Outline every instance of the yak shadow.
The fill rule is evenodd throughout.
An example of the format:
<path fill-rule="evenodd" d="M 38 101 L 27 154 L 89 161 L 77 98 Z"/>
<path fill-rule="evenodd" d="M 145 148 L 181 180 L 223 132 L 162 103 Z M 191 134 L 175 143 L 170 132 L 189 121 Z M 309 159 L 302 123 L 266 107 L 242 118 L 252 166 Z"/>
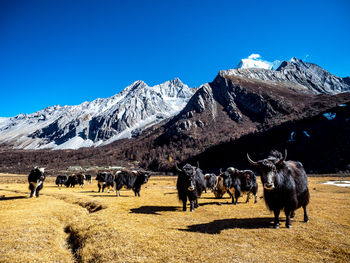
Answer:
<path fill-rule="evenodd" d="M 199 206 L 215 205 L 220 205 L 218 206 L 224 205 L 228 205 L 233 203 L 227 202 L 221 202 L 215 201 L 213 202 L 199 202 Z"/>
<path fill-rule="evenodd" d="M 231 229 L 238 229 L 236 228 L 245 229 L 252 229 L 271 228 L 273 219 L 271 218 L 254 218 L 236 219 L 225 219 L 215 220 L 211 222 L 202 224 L 189 225 L 186 229 L 179 229 L 180 231 L 193 232 L 203 233 L 210 234 L 220 234 L 222 230 Z"/>
<path fill-rule="evenodd" d="M 130 213 L 145 214 L 162 215 L 158 212 L 172 212 L 179 211 L 179 207 L 173 206 L 142 206 L 138 208 L 133 208 Z"/>
<path fill-rule="evenodd" d="M 177 194 L 177 192 L 170 192 L 168 193 L 164 193 L 164 195 L 170 195 Z"/>
<path fill-rule="evenodd" d="M 24 199 L 28 197 L 26 196 L 12 196 L 10 197 L 0 196 L 0 201 L 14 200 L 19 199 Z"/>
<path fill-rule="evenodd" d="M 93 195 L 89 195 L 89 196 L 94 197 L 113 197 L 117 198 L 118 196 L 115 194 L 97 194 Z"/>

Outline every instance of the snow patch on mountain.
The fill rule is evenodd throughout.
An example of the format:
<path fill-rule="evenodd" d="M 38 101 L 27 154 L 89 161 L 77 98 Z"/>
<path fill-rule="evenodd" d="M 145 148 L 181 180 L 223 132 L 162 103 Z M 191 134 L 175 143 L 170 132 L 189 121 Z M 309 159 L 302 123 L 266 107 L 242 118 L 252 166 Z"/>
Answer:
<path fill-rule="evenodd" d="M 277 60 L 270 62 L 262 59 L 261 55 L 259 54 L 252 54 L 246 58 L 245 58 L 240 61 L 236 67 L 236 69 L 255 68 L 259 68 L 273 70 L 277 69 L 281 63 L 281 61 Z"/>
<path fill-rule="evenodd" d="M 77 149 L 83 147 L 87 147 L 103 145 L 107 144 L 119 139 L 134 137 L 138 135 L 142 130 L 176 114 L 183 109 L 194 92 L 193 89 L 182 83 L 180 79 L 176 79 L 151 87 L 142 81 L 136 81 L 119 93 L 111 97 L 104 99 L 99 98 L 93 101 L 74 106 L 58 106 L 48 107 L 40 111 L 30 114 L 20 114 L 14 117 L 8 118 L 0 118 L 0 144 L 6 144 L 14 148 L 23 149 Z"/>

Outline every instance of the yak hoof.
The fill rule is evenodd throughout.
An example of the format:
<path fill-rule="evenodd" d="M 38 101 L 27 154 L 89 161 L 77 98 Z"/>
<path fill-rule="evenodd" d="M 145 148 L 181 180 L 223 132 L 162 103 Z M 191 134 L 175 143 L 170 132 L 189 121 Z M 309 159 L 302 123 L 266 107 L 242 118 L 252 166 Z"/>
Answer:
<path fill-rule="evenodd" d="M 288 224 L 290 225 L 286 225 L 286 228 L 290 228 L 288 229 L 292 228 L 292 225 Z"/>
<path fill-rule="evenodd" d="M 307 223 L 309 222 L 309 219 L 304 219 L 304 222 Z"/>
<path fill-rule="evenodd" d="M 274 229 L 278 229 L 279 228 L 279 224 L 273 226 Z"/>

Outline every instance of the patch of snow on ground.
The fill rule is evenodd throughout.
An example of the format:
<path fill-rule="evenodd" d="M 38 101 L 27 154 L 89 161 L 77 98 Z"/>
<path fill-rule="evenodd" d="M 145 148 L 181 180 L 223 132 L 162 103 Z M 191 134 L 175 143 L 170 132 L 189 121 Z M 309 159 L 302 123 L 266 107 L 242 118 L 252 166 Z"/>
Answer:
<path fill-rule="evenodd" d="M 350 181 L 329 181 L 325 183 L 322 184 L 331 185 L 342 187 L 350 187 Z"/>

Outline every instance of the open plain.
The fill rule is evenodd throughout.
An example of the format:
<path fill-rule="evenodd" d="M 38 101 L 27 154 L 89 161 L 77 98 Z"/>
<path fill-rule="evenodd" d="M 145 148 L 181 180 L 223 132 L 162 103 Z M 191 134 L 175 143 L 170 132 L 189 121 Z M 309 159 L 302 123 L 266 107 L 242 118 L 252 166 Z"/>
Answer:
<path fill-rule="evenodd" d="M 58 188 L 54 183 L 55 178 L 47 177 L 39 198 L 29 198 L 27 175 L 0 174 L 0 262 L 350 262 L 350 187 L 341 187 L 336 185 L 322 184 L 331 180 L 350 181 L 345 177 L 309 177 L 309 185 L 311 200 L 308 208 L 310 223 L 304 223 L 302 209 L 297 210 L 290 229 L 285 228 L 284 216 L 281 212 L 281 228 L 272 229 L 273 214 L 267 209 L 263 199 L 263 193 L 259 177 L 258 203 L 254 204 L 253 199 L 246 205 L 246 196 L 240 197 L 238 206 L 232 205 L 227 195 L 222 199 L 215 199 L 212 192 L 204 193 L 195 212 L 183 212 L 177 197 L 176 185 L 176 177 L 167 177 L 153 176 L 142 188 L 140 198 L 134 197 L 132 191 L 123 189 L 119 198 L 114 192 L 98 194 L 96 180 L 82 188 Z"/>

